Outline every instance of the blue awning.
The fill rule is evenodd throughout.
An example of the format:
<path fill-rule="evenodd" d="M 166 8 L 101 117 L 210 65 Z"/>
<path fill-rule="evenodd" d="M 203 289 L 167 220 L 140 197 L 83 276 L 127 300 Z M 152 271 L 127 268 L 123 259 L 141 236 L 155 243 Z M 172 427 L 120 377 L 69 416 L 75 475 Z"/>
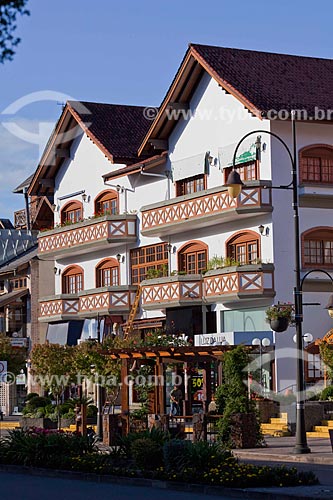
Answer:
<path fill-rule="evenodd" d="M 72 346 L 77 345 L 78 341 L 81 337 L 84 320 L 73 320 L 71 321 L 56 323 L 49 324 L 47 332 L 46 339 L 49 343 L 54 344 L 67 345 Z"/>

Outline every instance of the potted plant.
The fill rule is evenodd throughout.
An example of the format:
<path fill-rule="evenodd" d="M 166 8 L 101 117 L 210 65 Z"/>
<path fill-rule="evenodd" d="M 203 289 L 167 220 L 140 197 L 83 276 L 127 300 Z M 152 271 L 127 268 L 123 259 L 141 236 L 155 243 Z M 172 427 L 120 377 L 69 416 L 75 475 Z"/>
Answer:
<path fill-rule="evenodd" d="M 270 307 L 266 311 L 266 321 L 269 323 L 272 330 L 278 332 L 282 332 L 286 330 L 292 320 L 293 308 L 293 304 L 281 304 L 279 303 Z"/>

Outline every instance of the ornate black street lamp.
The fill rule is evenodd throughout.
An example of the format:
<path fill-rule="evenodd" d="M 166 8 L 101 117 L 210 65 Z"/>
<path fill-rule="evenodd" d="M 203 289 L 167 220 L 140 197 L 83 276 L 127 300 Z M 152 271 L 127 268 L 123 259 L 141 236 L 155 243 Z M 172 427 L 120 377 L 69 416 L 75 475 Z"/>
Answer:
<path fill-rule="evenodd" d="M 295 256 L 295 277 L 294 298 L 297 354 L 296 387 L 296 442 L 294 450 L 294 454 L 304 454 L 312 452 L 307 444 L 305 425 L 304 377 L 303 348 L 303 337 L 302 332 L 303 310 L 300 256 L 300 232 L 299 225 L 297 163 L 296 132 L 296 112 L 291 110 L 292 134 L 293 151 L 292 153 L 285 141 L 276 134 L 270 131 L 264 130 L 256 130 L 245 134 L 238 143 L 234 152 L 232 170 L 228 177 L 226 185 L 228 187 L 229 195 L 234 198 L 239 195 L 244 184 L 241 180 L 236 168 L 236 159 L 238 150 L 243 141 L 249 136 L 255 133 L 263 133 L 268 134 L 274 137 L 283 145 L 287 152 L 292 165 L 292 181 L 287 185 L 283 185 L 274 187 L 268 186 L 274 189 L 288 189 L 293 191 L 293 200 L 292 205 L 294 213 L 294 234 Z M 260 154 L 260 138 L 257 138 L 256 144 L 257 150 L 257 155 Z"/>

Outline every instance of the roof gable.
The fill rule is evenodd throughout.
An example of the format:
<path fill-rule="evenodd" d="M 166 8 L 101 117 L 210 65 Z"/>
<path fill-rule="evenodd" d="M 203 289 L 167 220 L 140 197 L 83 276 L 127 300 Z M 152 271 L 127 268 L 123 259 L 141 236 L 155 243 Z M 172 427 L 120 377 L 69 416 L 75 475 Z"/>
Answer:
<path fill-rule="evenodd" d="M 32 178 L 29 190 L 29 195 L 49 195 L 53 194 L 54 179 L 64 159 L 69 157 L 69 151 L 74 139 L 82 130 L 112 163 L 125 163 L 129 165 L 138 161 L 137 150 L 150 125 L 144 114 L 144 107 L 73 101 L 68 101 L 46 146 L 38 167 Z"/>
<path fill-rule="evenodd" d="M 197 44 L 191 44 L 164 99 L 157 115 L 139 149 L 139 154 L 151 152 L 152 145 L 165 143 L 181 115 L 174 119 L 167 116 L 166 111 L 176 106 L 186 108 L 205 70 L 227 92 L 231 94 L 237 99 L 254 115 L 261 119 L 266 116 L 269 110 L 306 110 L 309 117 L 314 117 L 316 108 L 328 111 L 332 109 L 333 95 L 333 60 L 246 50 L 203 45 Z M 333 115 L 327 119 L 333 119 Z"/>

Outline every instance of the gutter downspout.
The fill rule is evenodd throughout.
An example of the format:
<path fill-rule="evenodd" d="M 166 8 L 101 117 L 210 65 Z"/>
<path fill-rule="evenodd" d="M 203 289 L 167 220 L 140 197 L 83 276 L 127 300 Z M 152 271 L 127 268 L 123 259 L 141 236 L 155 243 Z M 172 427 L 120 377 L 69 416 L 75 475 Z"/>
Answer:
<path fill-rule="evenodd" d="M 167 169 L 164 174 L 159 174 L 144 172 L 144 166 L 143 166 L 140 171 L 140 174 L 145 176 L 149 176 L 161 178 L 165 179 L 166 178 L 168 182 L 167 183 L 167 200 L 171 199 L 170 198 L 170 177 L 169 172 Z"/>
<path fill-rule="evenodd" d="M 26 186 L 23 190 L 23 192 L 25 200 L 25 204 L 26 220 L 27 231 L 30 231 L 31 229 L 30 213 L 29 206 L 28 189 Z"/>

